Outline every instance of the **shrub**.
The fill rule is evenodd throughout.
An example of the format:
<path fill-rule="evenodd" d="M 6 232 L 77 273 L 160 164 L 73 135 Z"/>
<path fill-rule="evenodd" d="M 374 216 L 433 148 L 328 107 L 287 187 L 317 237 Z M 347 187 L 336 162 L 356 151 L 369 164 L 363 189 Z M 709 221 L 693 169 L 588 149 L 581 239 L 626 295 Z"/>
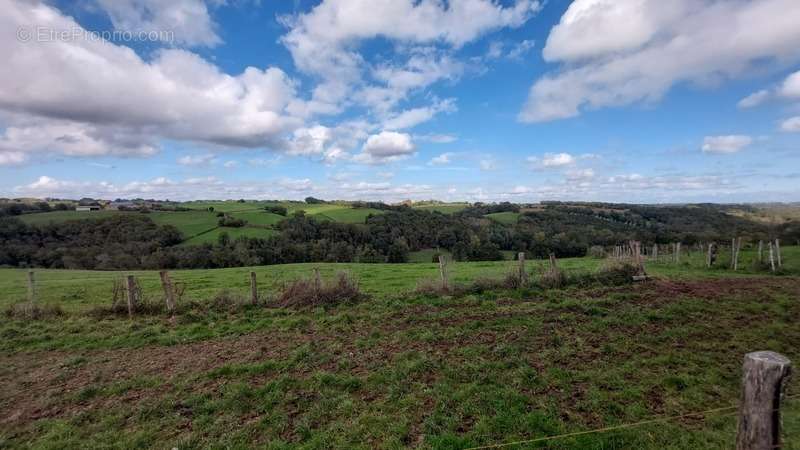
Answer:
<path fill-rule="evenodd" d="M 221 227 L 230 227 L 237 228 L 244 227 L 247 223 L 245 220 L 232 217 L 231 216 L 226 215 L 219 219 L 218 224 Z"/>
<path fill-rule="evenodd" d="M 277 305 L 281 307 L 304 307 L 333 306 L 348 303 L 354 303 L 366 297 L 361 291 L 357 282 L 349 273 L 340 272 L 334 280 L 326 281 L 314 279 L 299 279 L 286 284 L 277 298 Z"/>
<path fill-rule="evenodd" d="M 605 257 L 606 255 L 605 249 L 602 246 L 594 245 L 588 249 L 587 255 L 591 257 L 597 259 L 601 259 Z"/>
<path fill-rule="evenodd" d="M 285 216 L 287 215 L 287 208 L 277 205 L 269 205 L 265 207 L 264 206 L 264 210 L 278 215 Z"/>

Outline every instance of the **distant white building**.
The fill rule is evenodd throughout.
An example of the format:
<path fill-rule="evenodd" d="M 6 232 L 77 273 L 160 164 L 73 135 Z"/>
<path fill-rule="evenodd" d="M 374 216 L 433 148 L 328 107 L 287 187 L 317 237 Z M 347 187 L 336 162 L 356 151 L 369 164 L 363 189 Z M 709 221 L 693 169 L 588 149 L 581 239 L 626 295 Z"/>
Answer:
<path fill-rule="evenodd" d="M 89 206 L 76 206 L 76 211 L 98 211 L 102 208 L 98 205 L 93 205 Z"/>

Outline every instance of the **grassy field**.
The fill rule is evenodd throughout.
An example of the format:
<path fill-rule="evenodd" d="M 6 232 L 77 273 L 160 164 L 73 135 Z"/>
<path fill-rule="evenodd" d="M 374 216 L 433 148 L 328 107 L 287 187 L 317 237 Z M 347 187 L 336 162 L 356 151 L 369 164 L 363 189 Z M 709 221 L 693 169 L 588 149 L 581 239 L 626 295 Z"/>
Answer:
<path fill-rule="evenodd" d="M 485 217 L 489 218 L 499 223 L 509 225 L 517 223 L 519 218 L 520 214 L 515 212 L 501 212 L 499 213 L 495 213 L 487 214 Z"/>
<path fill-rule="evenodd" d="M 230 214 L 233 217 L 246 220 L 249 225 L 268 226 L 272 226 L 285 219 L 287 217 L 261 210 L 255 211 L 238 212 Z"/>
<path fill-rule="evenodd" d="M 333 209 L 322 212 L 316 213 L 317 216 L 322 216 L 336 222 L 349 223 L 365 223 L 366 218 L 370 215 L 376 215 L 383 214 L 385 211 L 369 208 L 351 208 L 347 207 L 345 208 Z"/>
<path fill-rule="evenodd" d="M 195 245 L 207 243 L 214 243 L 218 242 L 219 236 L 223 233 L 227 233 L 230 239 L 234 240 L 239 237 L 258 238 L 267 238 L 277 233 L 274 229 L 247 226 L 245 227 L 217 227 L 205 233 L 196 236 L 183 242 L 181 245 Z"/>
<path fill-rule="evenodd" d="M 440 212 L 444 214 L 452 214 L 466 209 L 469 205 L 465 203 L 448 203 L 444 204 L 420 205 L 412 206 L 416 209 L 431 211 L 436 211 Z"/>
<path fill-rule="evenodd" d="M 748 351 L 770 349 L 800 361 L 800 301 L 800 247 L 784 248 L 785 276 L 761 273 L 745 262 L 737 274 L 723 267 L 704 269 L 698 252 L 677 264 L 664 262 L 647 265 L 655 280 L 634 285 L 541 290 L 493 291 L 459 297 L 422 296 L 408 293 L 419 280 L 439 276 L 436 264 L 308 264 L 196 271 L 171 271 L 172 277 L 187 288 L 180 304 L 188 305 L 175 316 L 146 315 L 133 318 L 86 314 L 93 307 L 110 304 L 110 281 L 122 273 L 44 270 L 35 272 L 40 303 L 62 305 L 67 316 L 33 321 L 0 317 L 0 448 L 305 448 L 403 448 L 458 449 L 589 430 L 717 408 L 729 409 L 685 418 L 507 448 L 600 449 L 728 449 L 735 437 L 741 358 Z M 280 282 L 309 274 L 316 267 L 326 279 L 341 269 L 353 273 L 371 298 L 355 304 L 309 309 L 245 306 L 219 300 L 246 297 L 249 270 L 257 271 L 262 296 L 268 302 Z M 515 267 L 513 261 L 454 263 L 453 279 L 463 283 L 486 276 L 501 276 Z M 0 302 L 4 308 L 25 298 L 24 270 L 1 269 Z M 800 449 L 800 399 L 791 398 L 783 408 L 785 448 Z M 155 272 L 135 272 L 147 297 L 157 300 L 162 296 Z M 578 257 L 558 261 L 566 271 L 592 271 L 604 261 Z M 534 275 L 544 263 L 529 260 L 529 270 Z M 754 256 L 746 249 L 742 261 Z"/>

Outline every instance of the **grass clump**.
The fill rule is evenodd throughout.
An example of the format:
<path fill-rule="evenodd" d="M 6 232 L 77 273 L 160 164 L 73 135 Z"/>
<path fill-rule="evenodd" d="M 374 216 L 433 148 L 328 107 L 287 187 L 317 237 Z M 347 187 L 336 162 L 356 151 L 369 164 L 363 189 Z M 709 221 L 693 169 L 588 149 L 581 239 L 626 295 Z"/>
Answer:
<path fill-rule="evenodd" d="M 289 282 L 283 288 L 276 299 L 277 307 L 307 307 L 332 306 L 355 303 L 365 298 L 365 294 L 361 293 L 357 280 L 348 273 L 340 271 L 333 280 L 322 280 L 318 275 L 311 279 L 303 278 Z"/>
<path fill-rule="evenodd" d="M 57 317 L 61 317 L 65 315 L 64 309 L 57 305 L 36 305 L 32 306 L 28 303 L 19 303 L 8 306 L 4 311 L 5 317 L 9 319 L 27 319 L 38 320 Z"/>

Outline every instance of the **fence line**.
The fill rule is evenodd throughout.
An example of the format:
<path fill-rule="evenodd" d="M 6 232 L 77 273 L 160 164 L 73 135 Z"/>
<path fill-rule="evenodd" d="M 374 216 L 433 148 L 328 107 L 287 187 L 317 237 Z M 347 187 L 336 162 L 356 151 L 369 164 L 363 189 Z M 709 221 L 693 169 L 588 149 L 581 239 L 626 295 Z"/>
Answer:
<path fill-rule="evenodd" d="M 478 450 L 499 448 L 547 441 L 566 438 L 631 428 L 639 426 L 693 417 L 703 417 L 710 414 L 727 411 L 734 411 L 729 413 L 716 416 L 719 417 L 726 417 L 738 414 L 739 405 L 731 405 L 733 406 L 720 407 L 707 410 L 677 415 L 644 420 L 642 421 L 588 430 L 545 436 L 537 438 L 471 447 L 468 447 L 464 450 Z M 780 408 L 763 411 L 771 414 L 780 411 Z M 800 398 L 800 395 L 782 397 L 787 400 L 796 398 Z"/>

